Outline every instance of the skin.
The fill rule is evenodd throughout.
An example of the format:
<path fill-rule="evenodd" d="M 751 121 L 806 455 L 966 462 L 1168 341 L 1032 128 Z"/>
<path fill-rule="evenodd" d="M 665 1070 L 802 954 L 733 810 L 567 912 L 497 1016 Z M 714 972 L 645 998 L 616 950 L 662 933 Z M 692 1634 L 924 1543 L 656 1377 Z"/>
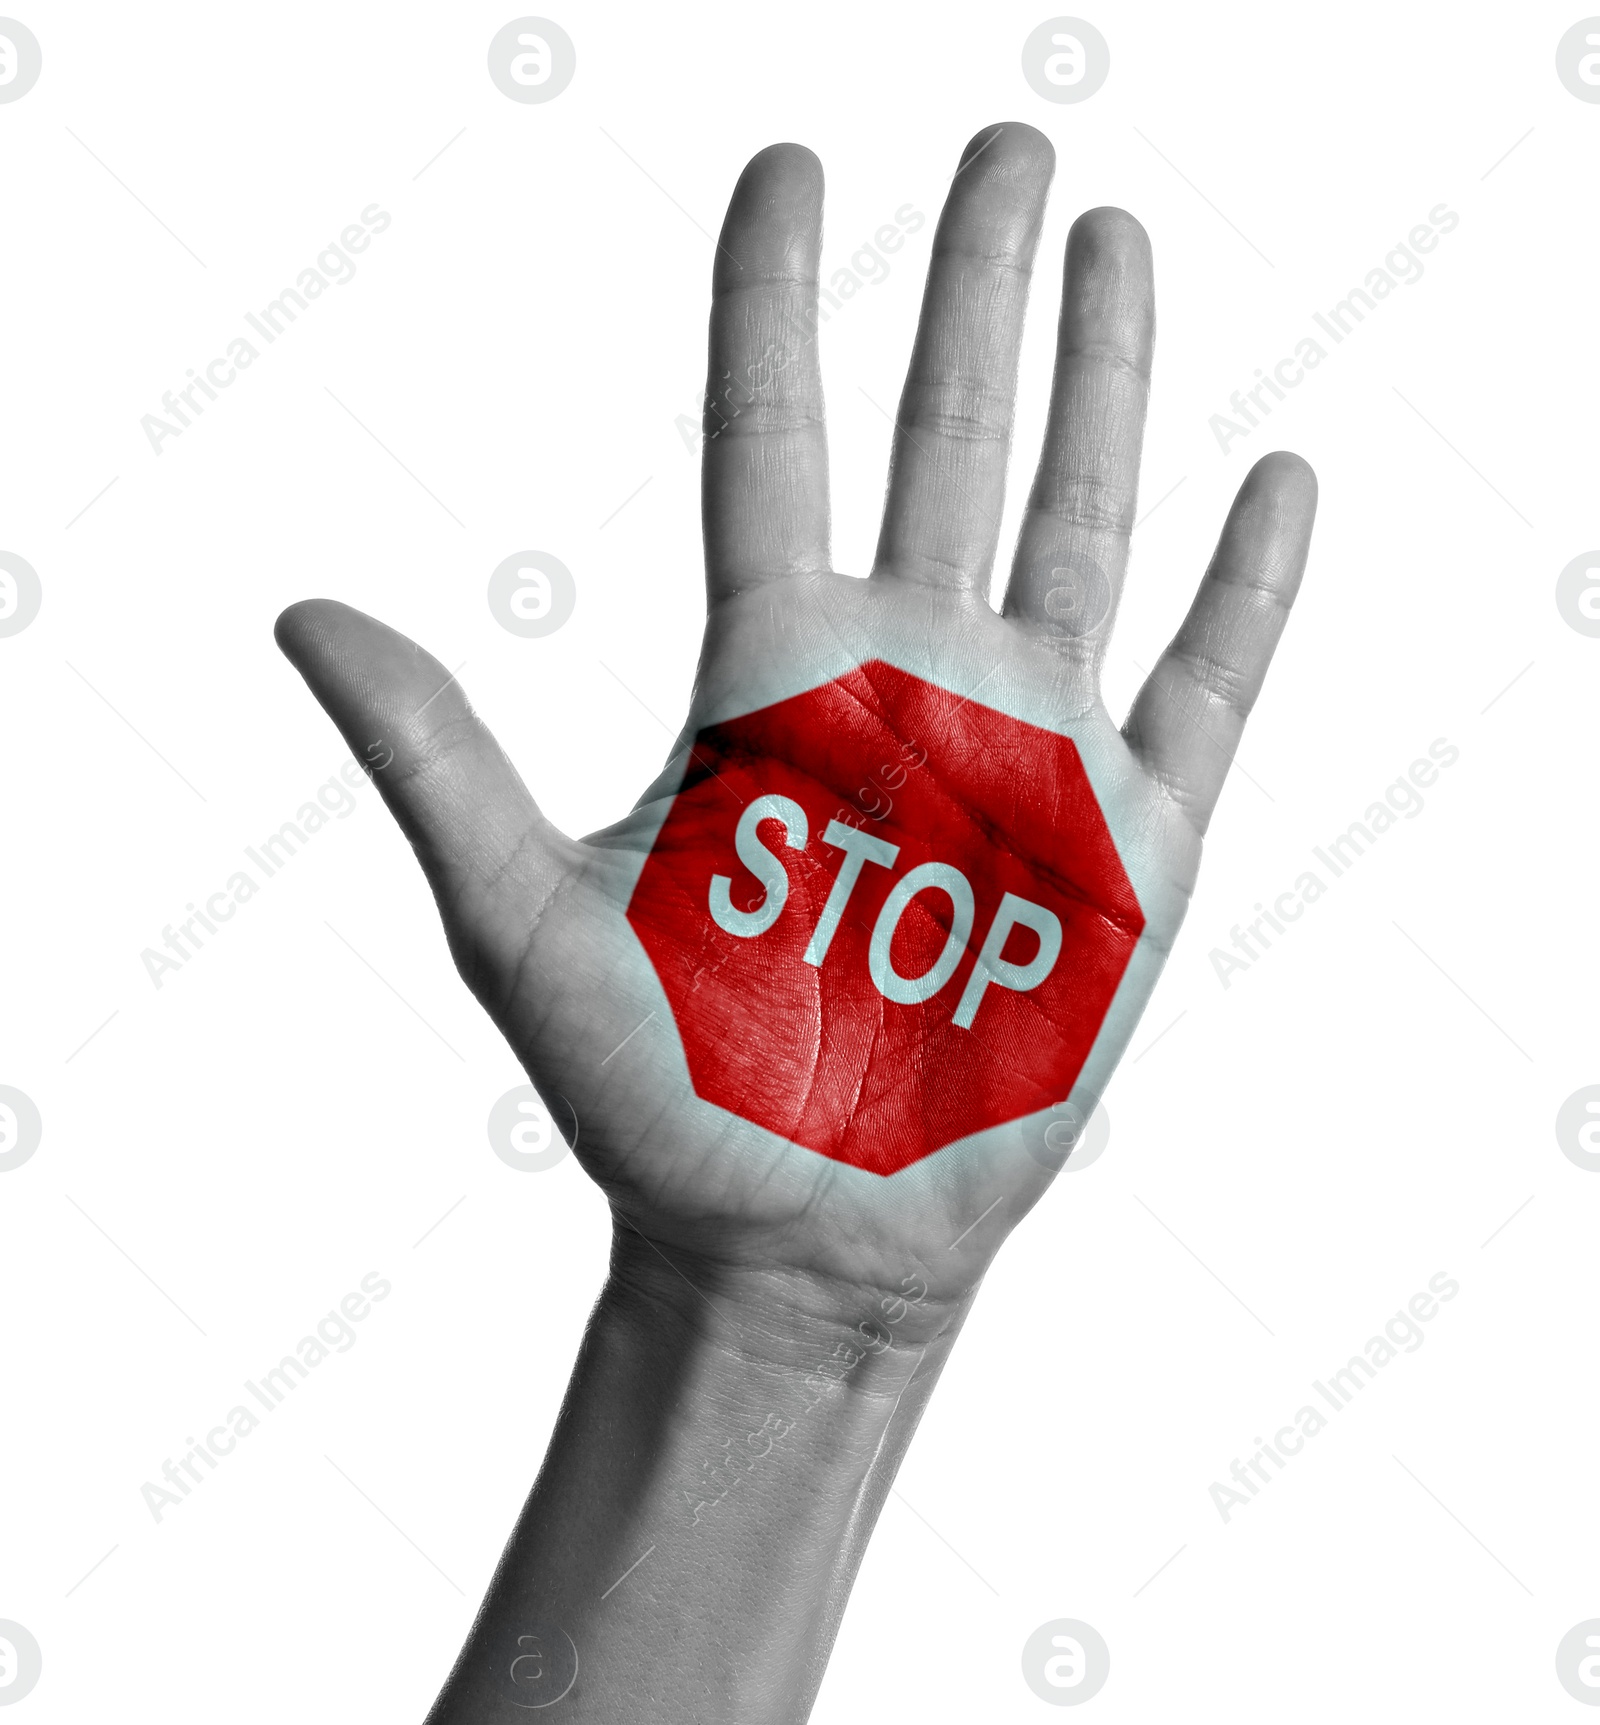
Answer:
<path fill-rule="evenodd" d="M 1300 581 L 1315 509 L 1315 477 L 1297 456 L 1269 454 L 1245 478 L 1189 613 L 1120 729 L 1102 704 L 1097 682 L 1133 522 L 1154 330 L 1149 240 L 1131 215 L 1109 208 L 1081 215 L 1069 236 L 1050 420 L 1001 613 L 989 604 L 1025 302 L 1054 161 L 1049 141 L 1026 125 L 985 129 L 965 151 L 934 239 L 926 296 L 896 430 L 882 533 L 868 580 L 833 572 L 815 307 L 823 205 L 821 164 L 799 145 L 775 145 L 753 158 L 737 185 L 716 254 L 703 490 L 709 616 L 691 710 L 667 768 L 628 816 L 582 841 L 555 831 L 440 662 L 381 623 L 327 599 L 296 604 L 278 620 L 278 642 L 361 758 L 394 751 L 376 779 L 431 882 L 457 964 L 560 1121 L 578 1121 L 577 1157 L 608 1195 L 616 1222 L 612 1262 L 544 1465 L 466 1646 L 431 1715 L 436 1722 L 522 1720 L 578 1673 L 548 1718 L 797 1721 L 808 1715 L 857 1566 L 902 1454 L 993 1253 L 1054 1177 L 1036 1153 L 1041 1117 L 971 1136 L 885 1179 L 785 1141 L 695 1097 L 659 985 L 623 914 L 696 732 L 879 657 L 1008 713 L 1071 736 L 1081 752 L 1148 921 L 1072 1103 L 1086 1118 L 1135 1025 L 1191 895 L 1203 834 Z"/>

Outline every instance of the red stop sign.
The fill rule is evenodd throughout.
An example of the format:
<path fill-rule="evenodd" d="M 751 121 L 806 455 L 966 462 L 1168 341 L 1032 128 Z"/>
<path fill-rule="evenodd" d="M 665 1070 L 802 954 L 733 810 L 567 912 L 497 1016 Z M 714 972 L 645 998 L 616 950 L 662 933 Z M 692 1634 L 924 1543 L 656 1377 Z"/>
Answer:
<path fill-rule="evenodd" d="M 1145 922 L 1074 743 L 875 660 L 823 686 L 700 732 L 679 790 L 638 879 L 626 915 L 654 965 L 676 1022 L 694 1090 L 701 1098 L 814 1151 L 886 1176 L 960 1138 L 1065 1100 L 1091 1049 Z"/>

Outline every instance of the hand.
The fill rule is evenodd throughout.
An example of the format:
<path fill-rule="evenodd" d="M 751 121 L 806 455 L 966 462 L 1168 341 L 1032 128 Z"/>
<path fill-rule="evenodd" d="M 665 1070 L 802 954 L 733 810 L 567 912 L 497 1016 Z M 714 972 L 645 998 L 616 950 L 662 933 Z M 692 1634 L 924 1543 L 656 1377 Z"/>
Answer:
<path fill-rule="evenodd" d="M 1050 421 L 1001 613 L 989 605 L 1024 307 L 1054 156 L 1045 137 L 1024 125 L 988 128 L 969 144 L 938 227 L 915 350 L 896 425 L 885 519 L 870 579 L 833 571 L 816 306 L 822 207 L 821 165 L 794 144 L 765 149 L 741 176 L 716 252 L 704 481 L 708 622 L 692 708 L 666 768 L 630 815 L 582 841 L 554 830 L 442 665 L 385 625 L 330 600 L 296 604 L 279 619 L 278 640 L 359 755 L 379 741 L 394 752 L 378 783 L 428 873 L 460 971 L 498 1024 L 559 1122 L 577 1116 L 577 1157 L 606 1191 L 618 1220 L 700 1285 L 753 1276 L 782 1298 L 894 1296 L 913 1272 L 951 1309 L 965 1301 L 1000 1242 L 1050 1182 L 1039 1111 L 1067 1097 L 1085 1120 L 1125 1046 L 1174 939 L 1193 886 L 1203 834 L 1303 572 L 1315 503 L 1315 478 L 1296 456 L 1268 455 L 1245 478 L 1191 611 L 1119 730 L 1101 701 L 1097 679 L 1128 552 L 1154 337 L 1150 250 L 1139 223 L 1112 208 L 1080 216 L 1069 240 Z M 828 804 L 855 801 L 861 830 L 906 847 L 918 837 L 857 793 L 887 737 L 913 766 L 920 795 L 1014 836 L 1017 804 L 1042 836 L 1017 867 L 1064 875 L 1078 898 L 1067 936 L 1116 986 L 1111 1008 L 1075 997 L 1067 969 L 1029 1006 L 1044 1037 L 1086 1012 L 1092 1051 L 1058 1094 L 1038 1093 L 1027 1116 L 964 1138 L 885 1175 L 766 1129 L 695 1095 L 662 983 L 625 911 L 701 732 L 877 662 L 931 684 L 932 713 L 967 696 L 1075 744 L 1138 904 L 1082 873 L 1083 819 L 1047 749 L 958 780 L 923 739 L 844 708 L 800 855 L 773 819 L 756 836 L 786 867 L 797 939 L 815 923 L 846 852 L 822 836 Z M 992 905 L 982 906 L 950 982 L 927 1006 L 883 1005 L 883 1023 L 910 1013 L 902 1073 L 923 1118 L 934 1118 L 976 1032 L 957 1017 Z M 832 1098 L 804 1136 L 850 1136 L 864 1053 L 816 981 L 821 1038 L 802 1055 L 801 1090 Z M 813 739 L 750 761 L 726 816 L 726 910 L 751 916 L 762 889 L 734 861 L 734 821 L 752 793 L 819 768 Z M 717 1010 L 737 1022 L 769 1007 L 759 982 L 719 979 L 711 867 L 687 909 Z M 835 946 L 859 956 L 892 877 L 869 856 Z M 929 890 L 906 923 L 931 963 L 957 911 Z M 1026 995 L 996 981 L 977 1008 L 996 1023 Z M 886 1154 L 867 1125 L 858 1135 L 860 1160 Z"/>

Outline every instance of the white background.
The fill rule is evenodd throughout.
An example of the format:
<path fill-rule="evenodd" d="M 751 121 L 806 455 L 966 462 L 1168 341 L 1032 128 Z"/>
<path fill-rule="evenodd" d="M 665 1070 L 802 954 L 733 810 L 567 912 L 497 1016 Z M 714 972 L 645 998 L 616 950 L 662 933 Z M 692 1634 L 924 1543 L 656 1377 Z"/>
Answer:
<path fill-rule="evenodd" d="M 820 1722 L 1047 1718 L 1020 1675 L 1021 1644 L 1047 1618 L 1087 1619 L 1112 1648 L 1102 1720 L 1581 1717 L 1553 1675 L 1556 1641 L 1600 1609 L 1593 1427 L 1600 1181 L 1561 1156 L 1552 1125 L 1562 1100 L 1600 1077 L 1593 999 L 1597 641 L 1561 620 L 1555 576 L 1600 539 L 1595 503 L 1594 192 L 1600 113 L 1558 83 L 1554 47 L 1580 10 L 1093 4 L 1112 72 L 1087 103 L 1048 104 L 1021 77 L 1020 45 L 1049 7 L 550 5 L 578 48 L 574 83 L 549 105 L 513 104 L 488 79 L 484 53 L 512 7 L 27 5 L 44 76 L 0 117 L 7 227 L 0 542 L 41 574 L 40 617 L 0 646 L 0 781 L 5 787 L 2 1082 L 28 1092 L 45 1120 L 40 1152 L 0 1180 L 1 1612 L 39 1638 L 45 1674 L 18 1721 L 421 1718 L 455 1654 L 539 1459 L 605 1259 L 604 1205 L 575 1164 L 517 1174 L 490 1154 L 484 1119 L 521 1072 L 454 974 L 421 875 L 370 788 L 158 992 L 139 956 L 337 771 L 344 749 L 270 639 L 285 602 L 328 593 L 386 617 L 454 666 L 550 814 L 572 832 L 614 819 L 661 763 L 684 708 L 701 619 L 697 464 L 674 421 L 699 411 L 711 238 L 745 159 L 783 137 L 816 148 L 830 175 L 825 276 L 909 201 L 929 222 L 824 329 L 839 567 L 866 570 L 899 385 L 937 207 L 966 138 L 1002 117 L 1044 128 L 1059 153 L 1024 359 L 1008 546 L 1043 421 L 1065 230 L 1083 207 L 1123 204 L 1153 235 L 1161 325 L 1139 527 L 1107 688 L 1119 712 L 1179 618 L 1248 461 L 1286 445 L 1314 462 L 1323 499 L 1306 585 L 1216 818 L 1192 917 L 1109 1097 L 1110 1148 L 1056 1185 L 996 1264 L 872 1542 L 814 1717 Z M 157 1526 L 139 1490 L 371 1270 L 394 1284 L 358 1336 Z M 1224 1525 L 1207 1492 L 1440 1270 L 1462 1292 L 1269 1489 Z M 393 226 L 191 429 L 154 456 L 139 424 L 375 200 Z M 1461 760 L 1266 956 L 1224 990 L 1208 957 L 1441 736 Z M 1223 454 L 1207 425 L 1442 201 L 1460 227 L 1250 438 Z M 488 571 L 527 546 L 561 557 L 579 585 L 573 621 L 545 641 L 510 636 L 485 606 Z"/>

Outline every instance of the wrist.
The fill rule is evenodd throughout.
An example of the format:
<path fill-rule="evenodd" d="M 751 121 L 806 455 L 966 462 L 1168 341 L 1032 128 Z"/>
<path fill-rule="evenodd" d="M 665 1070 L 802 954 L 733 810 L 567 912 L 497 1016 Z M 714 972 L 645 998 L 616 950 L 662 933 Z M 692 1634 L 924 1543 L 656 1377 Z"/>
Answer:
<path fill-rule="evenodd" d="M 955 1301 L 931 1294 L 928 1280 L 910 1265 L 896 1285 L 851 1281 L 785 1266 L 735 1265 L 654 1241 L 619 1217 L 599 1313 L 694 1361 L 693 1374 L 708 1391 L 756 1386 L 808 1411 L 843 1397 L 854 1403 L 892 1406 L 920 1367 L 937 1368 L 952 1345 L 970 1306 L 971 1295 Z"/>
<path fill-rule="evenodd" d="M 966 1308 L 935 1301 L 912 1269 L 902 1290 L 710 1260 L 649 1240 L 619 1219 L 608 1274 L 542 1471 L 460 1664 L 435 1714 L 435 1723 L 518 1719 L 534 1698 L 518 1685 L 543 1669 L 523 1657 L 528 1647 L 577 1650 L 581 1670 L 568 1702 L 572 1719 L 803 1720 L 861 1552 L 920 1410 Z"/>

